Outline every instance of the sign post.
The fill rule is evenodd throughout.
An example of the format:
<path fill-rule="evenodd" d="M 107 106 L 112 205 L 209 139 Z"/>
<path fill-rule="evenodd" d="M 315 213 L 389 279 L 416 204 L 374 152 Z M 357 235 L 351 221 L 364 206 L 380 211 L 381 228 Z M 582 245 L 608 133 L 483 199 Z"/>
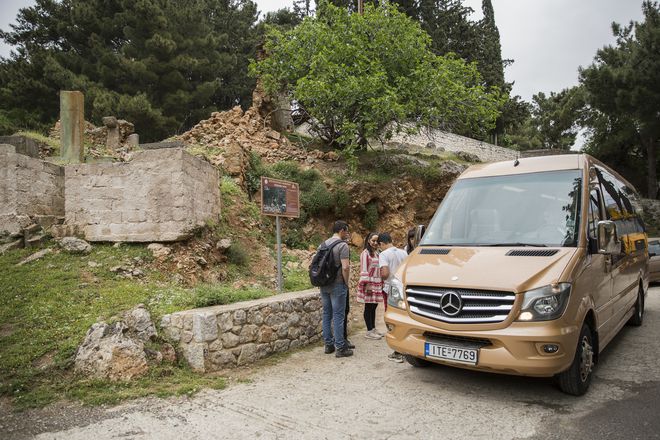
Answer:
<path fill-rule="evenodd" d="M 299 188 L 297 183 L 274 179 L 262 176 L 261 179 L 261 211 L 262 215 L 276 216 L 277 265 L 277 284 L 278 292 L 282 292 L 283 288 L 282 279 L 282 263 L 281 240 L 281 232 L 280 217 L 296 218 L 299 217 Z"/>

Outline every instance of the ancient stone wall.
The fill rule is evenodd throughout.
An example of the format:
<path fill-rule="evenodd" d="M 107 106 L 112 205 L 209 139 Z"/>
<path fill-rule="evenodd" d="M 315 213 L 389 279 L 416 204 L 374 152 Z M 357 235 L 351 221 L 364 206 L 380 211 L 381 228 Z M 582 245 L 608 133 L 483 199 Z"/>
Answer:
<path fill-rule="evenodd" d="M 215 371 L 232 366 L 245 365 L 272 354 L 303 346 L 321 340 L 321 304 L 318 288 L 305 291 L 282 294 L 258 300 L 177 312 L 163 317 L 161 323 L 163 334 L 171 341 L 179 346 L 184 356 L 193 369 L 197 371 Z"/>
<path fill-rule="evenodd" d="M 424 149 L 428 152 L 438 151 L 460 152 L 464 152 L 476 155 L 483 162 L 494 162 L 515 159 L 518 155 L 517 151 L 497 146 L 484 142 L 451 133 L 437 130 L 427 132 L 423 132 L 413 135 L 408 135 L 400 134 L 393 137 L 391 141 L 387 143 L 387 147 L 403 148 L 409 150 Z"/>
<path fill-rule="evenodd" d="M 175 241 L 187 238 L 196 227 L 203 226 L 207 220 L 217 220 L 220 214 L 219 172 L 212 165 L 179 149 L 161 149 L 138 152 L 131 162 L 116 163 L 80 164 L 67 166 L 65 174 L 65 227 L 74 229 L 89 241 L 125 241 L 130 242 Z"/>
<path fill-rule="evenodd" d="M 0 233 L 18 234 L 23 228 L 35 223 L 47 227 L 56 222 L 58 218 L 64 217 L 64 171 L 62 167 L 17 153 L 14 145 L 0 144 Z"/>

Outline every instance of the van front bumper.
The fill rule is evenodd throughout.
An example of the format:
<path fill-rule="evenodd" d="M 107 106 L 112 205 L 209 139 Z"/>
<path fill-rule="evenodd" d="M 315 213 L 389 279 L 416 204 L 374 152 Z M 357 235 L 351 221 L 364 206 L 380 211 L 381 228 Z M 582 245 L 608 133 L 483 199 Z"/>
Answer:
<path fill-rule="evenodd" d="M 559 320 L 542 322 L 513 322 L 506 327 L 494 330 L 481 329 L 471 330 L 460 330 L 448 329 L 445 322 L 442 328 L 420 322 L 409 315 L 408 311 L 389 307 L 384 317 L 389 330 L 386 336 L 386 341 L 391 348 L 401 353 L 425 359 L 431 362 L 482 371 L 506 374 L 542 377 L 549 377 L 568 369 L 573 360 L 576 349 L 580 328 L 563 323 Z M 480 347 L 476 366 L 435 358 L 425 357 L 425 342 L 432 342 L 433 335 L 480 340 L 487 340 L 490 344 Z M 544 352 L 542 347 L 547 344 L 556 344 L 559 348 L 556 353 L 550 354 Z M 472 328 L 481 327 L 487 328 L 487 325 L 473 325 Z"/>

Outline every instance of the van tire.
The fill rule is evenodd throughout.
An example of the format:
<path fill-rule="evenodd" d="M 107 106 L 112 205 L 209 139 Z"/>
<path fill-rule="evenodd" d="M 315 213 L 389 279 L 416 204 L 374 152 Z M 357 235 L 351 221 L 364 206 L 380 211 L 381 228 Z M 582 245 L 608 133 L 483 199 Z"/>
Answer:
<path fill-rule="evenodd" d="M 641 326 L 643 323 L 645 301 L 644 300 L 644 292 L 641 286 L 638 290 L 638 296 L 635 305 L 633 314 L 629 320 L 627 324 L 634 326 Z"/>
<path fill-rule="evenodd" d="M 430 361 L 410 355 L 404 355 L 405 360 L 411 365 L 418 368 L 423 368 L 428 367 L 432 364 Z"/>
<path fill-rule="evenodd" d="M 595 359 L 596 355 L 594 352 L 593 334 L 588 324 L 584 323 L 581 330 L 573 362 L 569 368 L 556 376 L 560 388 L 564 393 L 576 396 L 582 395 L 587 391 L 593 376 L 593 369 L 595 365 Z"/>

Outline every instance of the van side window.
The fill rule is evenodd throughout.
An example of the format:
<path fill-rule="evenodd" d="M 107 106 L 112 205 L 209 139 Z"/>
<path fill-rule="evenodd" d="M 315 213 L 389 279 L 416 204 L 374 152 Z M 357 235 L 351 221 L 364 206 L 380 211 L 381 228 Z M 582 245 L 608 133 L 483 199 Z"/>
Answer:
<path fill-rule="evenodd" d="M 591 238 L 597 238 L 597 223 L 601 220 L 600 209 L 600 200 L 599 191 L 596 189 L 592 189 L 590 193 L 589 201 L 588 224 L 588 236 Z"/>
<path fill-rule="evenodd" d="M 620 219 L 624 216 L 624 211 L 623 203 L 619 195 L 619 191 L 610 174 L 599 168 L 595 168 L 598 175 L 604 202 L 607 219 L 615 221 Z"/>

